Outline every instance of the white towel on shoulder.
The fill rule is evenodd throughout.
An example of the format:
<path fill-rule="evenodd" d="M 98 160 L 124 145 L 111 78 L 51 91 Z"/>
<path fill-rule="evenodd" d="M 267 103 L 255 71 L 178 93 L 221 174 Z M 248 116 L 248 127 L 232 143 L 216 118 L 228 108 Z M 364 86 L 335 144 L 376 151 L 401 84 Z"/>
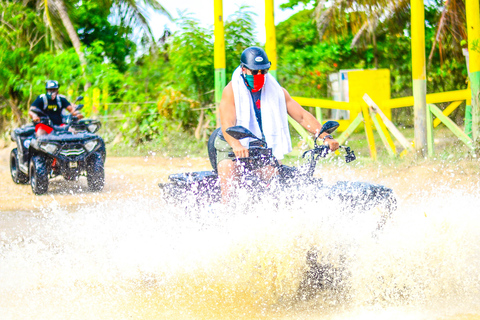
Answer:
<path fill-rule="evenodd" d="M 272 75 L 267 73 L 264 86 L 261 93 L 261 114 L 263 131 L 268 147 L 272 148 L 274 156 L 280 160 L 284 158 L 284 155 L 292 151 L 291 140 L 289 130 L 285 97 L 284 91 Z M 251 94 L 244 82 L 241 72 L 241 67 L 237 67 L 232 76 L 232 84 L 234 95 L 236 114 L 236 125 L 244 126 L 261 139 L 262 134 L 255 116 L 253 101 Z M 247 147 L 251 139 L 246 139 L 239 140 L 243 146 Z"/>

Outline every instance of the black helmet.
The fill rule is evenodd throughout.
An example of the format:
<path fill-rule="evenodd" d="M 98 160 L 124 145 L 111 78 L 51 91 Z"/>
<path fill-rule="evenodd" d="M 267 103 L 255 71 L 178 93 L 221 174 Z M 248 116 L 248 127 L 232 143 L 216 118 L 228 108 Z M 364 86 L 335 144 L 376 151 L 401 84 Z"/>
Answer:
<path fill-rule="evenodd" d="M 268 59 L 266 52 L 260 47 L 253 46 L 244 50 L 241 56 L 241 65 L 251 70 L 260 70 L 269 69 L 271 65 L 270 61 Z"/>
<path fill-rule="evenodd" d="M 58 89 L 59 87 L 59 85 L 57 81 L 53 80 L 47 80 L 46 85 L 46 89 Z"/>

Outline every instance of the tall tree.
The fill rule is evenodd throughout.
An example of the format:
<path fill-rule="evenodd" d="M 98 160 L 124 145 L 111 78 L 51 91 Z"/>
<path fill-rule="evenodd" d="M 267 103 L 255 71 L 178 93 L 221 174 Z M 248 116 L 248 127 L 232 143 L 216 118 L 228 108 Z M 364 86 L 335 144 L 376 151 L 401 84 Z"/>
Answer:
<path fill-rule="evenodd" d="M 15 2 L 7 2 L 1 1 L 0 6 L 0 44 L 0 83 L 0 109 L 11 110 L 8 114 L 12 114 L 17 123 L 21 122 L 23 114 L 20 106 L 26 102 L 22 101 L 25 96 L 25 92 L 31 91 L 31 85 L 26 78 L 28 77 L 29 67 L 32 63 L 37 55 L 41 54 L 45 49 L 43 40 L 45 32 L 43 23 L 34 10 L 28 9 Z"/>
<path fill-rule="evenodd" d="M 346 33 L 351 32 L 355 34 L 350 47 L 356 46 L 362 37 L 366 43 L 371 43 L 374 50 L 374 54 L 375 66 L 378 67 L 377 38 L 377 29 L 381 21 L 394 21 L 408 16 L 409 12 L 409 0 L 399 0 L 395 1 L 389 0 L 334 0 L 332 4 L 326 0 L 319 0 L 315 8 L 315 17 L 320 40 L 328 33 L 335 35 L 340 34 L 346 35 Z M 389 26 L 394 27 L 399 24 L 394 23 Z"/>
<path fill-rule="evenodd" d="M 36 7 L 44 12 L 45 20 L 50 28 L 55 39 L 59 41 L 64 38 L 61 24 L 66 31 L 69 39 L 79 57 L 82 67 L 85 73 L 87 61 L 81 47 L 81 41 L 72 21 L 74 6 L 80 1 L 68 0 L 27 0 L 23 3 L 27 5 L 34 2 Z M 127 25 L 142 29 L 153 39 L 153 34 L 149 26 L 146 12 L 149 8 L 156 12 L 162 13 L 171 19 L 171 17 L 162 5 L 156 0 L 144 0 L 140 1 L 134 0 L 98 0 L 103 6 L 110 8 L 118 22 L 127 24 Z"/>

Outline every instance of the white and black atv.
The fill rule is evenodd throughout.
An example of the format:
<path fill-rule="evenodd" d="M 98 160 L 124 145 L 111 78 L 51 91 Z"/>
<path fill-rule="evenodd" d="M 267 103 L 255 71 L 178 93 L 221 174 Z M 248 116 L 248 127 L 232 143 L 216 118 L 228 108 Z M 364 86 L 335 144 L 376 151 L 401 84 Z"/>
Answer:
<path fill-rule="evenodd" d="M 53 126 L 47 116 L 39 118 L 41 122 L 55 129 L 50 134 L 35 137 L 35 125 L 27 125 L 16 129 L 11 133 L 11 138 L 18 146 L 11 151 L 10 160 L 10 170 L 13 181 L 18 184 L 26 184 L 30 182 L 33 192 L 38 195 L 47 193 L 50 179 L 61 175 L 67 180 L 77 180 L 79 176 L 86 174 L 89 191 L 99 191 L 103 190 L 105 180 L 104 167 L 106 153 L 104 141 L 100 136 L 95 134 L 101 128 L 101 123 L 97 120 L 84 119 L 80 120 L 70 115 L 65 126 Z M 82 109 L 83 105 L 78 105 L 76 110 Z M 81 100 L 80 96 L 76 101 Z"/>
<path fill-rule="evenodd" d="M 276 194 L 294 197 L 302 196 L 302 192 L 295 191 L 314 188 L 320 192 L 314 192 L 315 196 L 323 196 L 328 199 L 339 201 L 342 210 L 355 211 L 369 211 L 376 208 L 381 209 L 382 213 L 377 227 L 381 228 L 391 214 L 397 207 L 397 202 L 392 189 L 376 184 L 366 182 L 346 181 L 340 181 L 333 185 L 325 185 L 321 179 L 313 176 L 317 162 L 321 158 L 325 157 L 329 152 L 329 147 L 325 145 L 317 145 L 316 140 L 314 148 L 305 152 L 303 158 L 309 156 L 309 160 L 305 165 L 298 167 L 290 167 L 279 163 L 272 153 L 272 149 L 267 147 L 266 142 L 256 136 L 244 127 L 237 126 L 226 129 L 227 133 L 237 139 L 249 138 L 254 139 L 250 144 L 249 151 L 249 157 L 238 159 L 245 169 L 242 187 L 250 191 L 253 200 L 267 193 L 274 198 Z M 169 175 L 169 183 L 159 183 L 160 187 L 163 191 L 163 197 L 167 202 L 184 203 L 193 197 L 199 205 L 220 201 L 220 187 L 216 164 L 216 150 L 214 146 L 214 141 L 217 134 L 218 128 L 209 139 L 208 150 L 212 171 L 207 171 L 180 173 Z M 278 174 L 275 178 L 278 183 L 266 183 L 252 172 L 256 169 L 266 165 L 271 165 L 277 169 Z M 321 132 L 333 133 L 339 126 L 338 122 L 329 121 L 324 124 Z M 348 147 L 340 146 L 346 152 L 345 159 L 347 163 L 356 160 L 354 152 Z"/>

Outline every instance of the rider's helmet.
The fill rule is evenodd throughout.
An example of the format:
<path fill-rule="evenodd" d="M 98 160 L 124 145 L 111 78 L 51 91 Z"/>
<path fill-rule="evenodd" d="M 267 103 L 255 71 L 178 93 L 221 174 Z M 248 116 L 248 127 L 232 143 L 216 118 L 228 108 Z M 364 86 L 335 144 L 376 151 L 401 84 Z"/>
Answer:
<path fill-rule="evenodd" d="M 53 80 L 47 80 L 46 85 L 46 94 L 48 99 L 54 99 L 56 96 L 58 91 L 59 85 L 57 81 Z"/>
<path fill-rule="evenodd" d="M 46 87 L 44 87 L 48 90 L 49 89 L 58 89 L 59 87 L 58 81 L 54 80 L 47 80 L 46 85 Z"/>
<path fill-rule="evenodd" d="M 268 59 L 266 52 L 260 47 L 252 46 L 244 50 L 241 55 L 241 66 L 251 70 L 259 70 L 270 69 L 271 63 Z"/>

